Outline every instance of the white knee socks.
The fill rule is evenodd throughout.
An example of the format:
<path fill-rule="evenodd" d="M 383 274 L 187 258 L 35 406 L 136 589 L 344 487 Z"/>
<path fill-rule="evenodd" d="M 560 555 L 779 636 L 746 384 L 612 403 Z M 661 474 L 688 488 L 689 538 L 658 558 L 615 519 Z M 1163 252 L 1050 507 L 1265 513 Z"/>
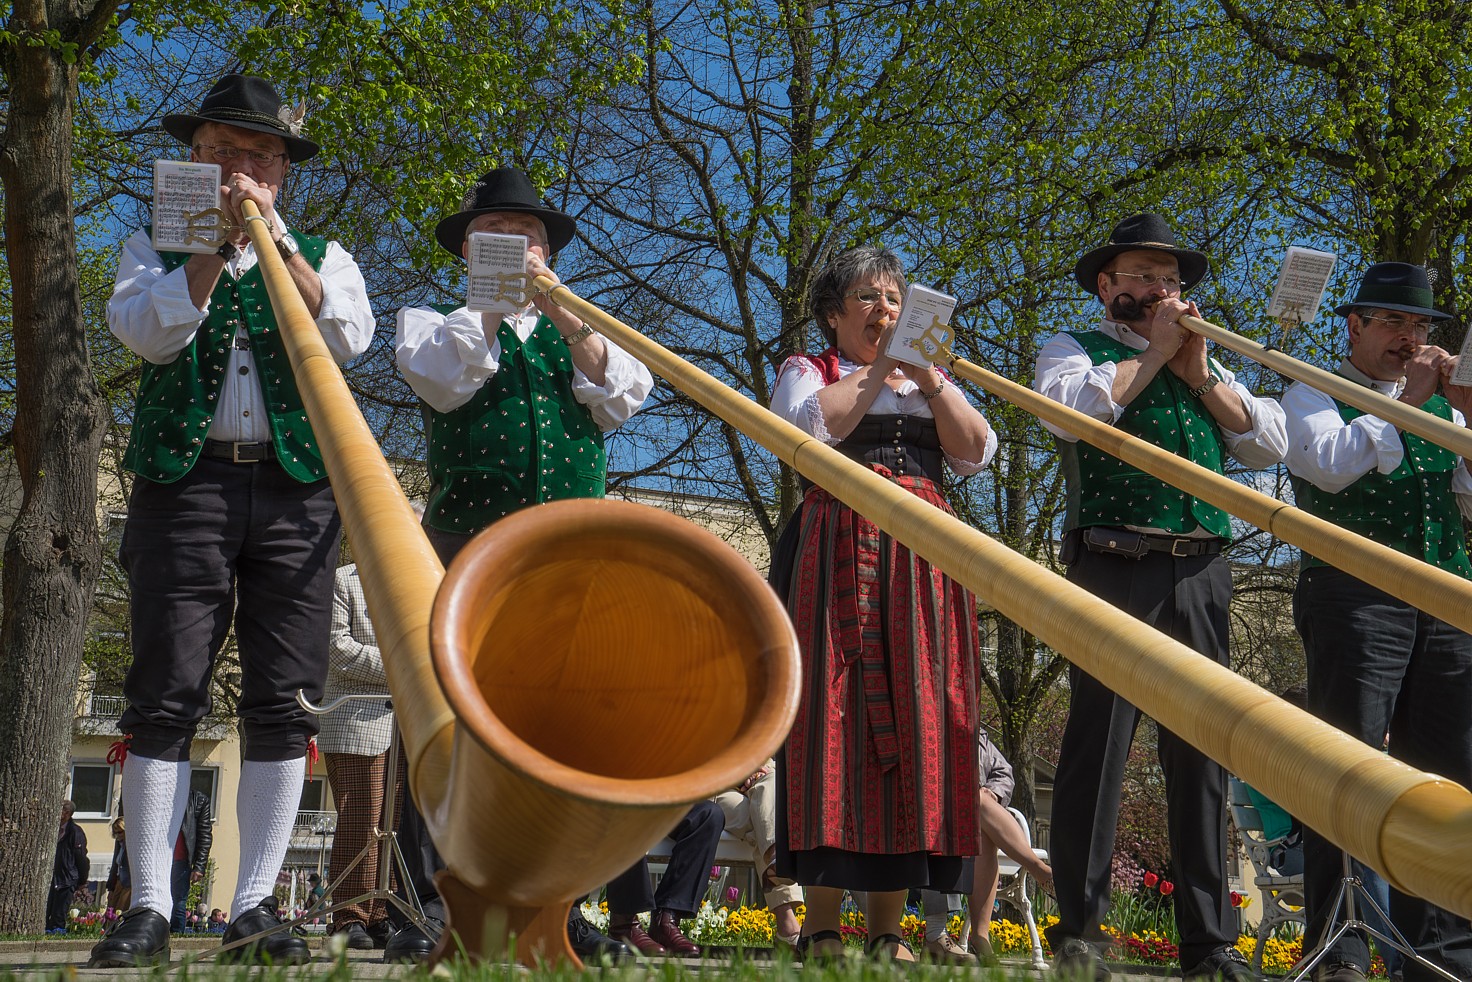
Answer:
<path fill-rule="evenodd" d="M 233 921 L 274 891 L 278 874 L 285 858 L 303 787 L 305 757 L 282 761 L 243 761 L 237 801 L 237 815 L 241 838 L 240 868 L 230 916 Z"/>
<path fill-rule="evenodd" d="M 130 754 L 125 761 L 122 778 L 122 803 L 126 829 L 126 842 L 133 888 L 132 903 L 134 907 L 146 907 L 169 919 L 172 913 L 171 876 L 174 849 L 190 789 L 190 764 L 188 760 L 176 762 Z"/>

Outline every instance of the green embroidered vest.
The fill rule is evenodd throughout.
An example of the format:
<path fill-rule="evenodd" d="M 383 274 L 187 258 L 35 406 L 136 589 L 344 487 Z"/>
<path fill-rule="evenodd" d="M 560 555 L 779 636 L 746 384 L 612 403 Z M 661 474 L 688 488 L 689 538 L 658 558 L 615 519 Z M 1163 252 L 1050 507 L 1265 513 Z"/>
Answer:
<path fill-rule="evenodd" d="M 124 465 L 133 473 L 158 483 L 172 483 L 187 474 L 198 458 L 216 410 L 239 324 L 246 326 L 256 367 L 255 382 L 261 386 L 277 458 L 290 477 L 307 484 L 327 476 L 275 320 L 258 263 L 236 281 L 226 272 L 221 275 L 211 295 L 208 314 L 189 343 L 166 365 L 144 362 Z M 328 245 L 324 239 L 293 232 L 304 259 L 319 270 Z M 166 272 L 186 264 L 191 254 L 165 251 L 161 256 Z"/>
<path fill-rule="evenodd" d="M 1472 566 L 1466 551 L 1463 522 L 1451 484 L 1457 468 L 1463 465 L 1457 454 L 1414 434 L 1400 433 L 1403 455 L 1400 465 L 1388 475 L 1373 469 L 1338 493 L 1329 493 L 1296 476 L 1291 476 L 1297 507 L 1347 530 L 1471 580 Z M 1441 395 L 1435 395 L 1420 408 L 1447 421 L 1453 419 L 1450 404 Z M 1341 418 L 1347 423 L 1365 414 L 1360 410 L 1335 400 Z M 1322 561 L 1304 552 L 1302 566 L 1324 565 Z"/>
<path fill-rule="evenodd" d="M 1227 513 L 1123 462 L 1088 443 L 1057 440 L 1068 491 L 1065 531 L 1088 526 L 1128 526 L 1156 528 L 1179 534 L 1189 534 L 1199 526 L 1221 538 L 1231 538 L 1230 520 Z M 1116 425 L 1119 429 L 1222 474 L 1226 450 L 1215 421 L 1189 393 L 1188 385 L 1164 368 L 1124 410 Z M 1082 346 L 1094 365 L 1124 361 L 1140 353 L 1101 331 L 1068 332 Z"/>
<path fill-rule="evenodd" d="M 574 368 L 570 354 L 551 321 L 543 315 L 524 344 L 510 323 L 503 321 L 496 335 L 501 347 L 498 369 L 467 403 L 445 414 L 426 408 L 428 464 L 431 488 L 425 516 L 429 525 L 444 532 L 476 533 L 500 518 L 525 507 L 554 500 L 605 497 L 607 461 L 603 435 L 591 412 L 573 397 Z M 444 314 L 457 308 L 451 305 L 435 307 Z"/>

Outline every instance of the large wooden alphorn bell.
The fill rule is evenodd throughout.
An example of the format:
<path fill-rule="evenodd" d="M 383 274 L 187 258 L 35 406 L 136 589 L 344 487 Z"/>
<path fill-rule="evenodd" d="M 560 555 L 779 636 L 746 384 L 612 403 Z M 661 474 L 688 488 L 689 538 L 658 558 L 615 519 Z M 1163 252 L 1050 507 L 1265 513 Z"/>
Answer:
<path fill-rule="evenodd" d="M 672 828 L 693 802 L 740 784 L 778 748 L 797 710 L 799 651 L 781 603 L 753 567 L 712 534 L 659 510 L 622 502 L 572 501 L 539 506 L 504 519 L 468 544 L 445 575 L 251 202 L 246 202 L 247 223 L 299 389 L 323 454 L 374 622 L 408 766 L 408 785 L 447 867 L 438 880 L 450 919 L 435 958 L 462 949 L 473 957 L 502 958 L 513 945 L 517 961 L 578 961 L 565 935 L 569 902 L 628 868 Z"/>

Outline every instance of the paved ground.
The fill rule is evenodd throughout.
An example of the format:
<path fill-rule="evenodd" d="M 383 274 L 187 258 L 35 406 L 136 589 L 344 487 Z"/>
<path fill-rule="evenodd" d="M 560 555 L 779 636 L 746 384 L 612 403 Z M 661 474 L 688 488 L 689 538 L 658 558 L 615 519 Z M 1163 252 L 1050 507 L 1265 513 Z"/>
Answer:
<path fill-rule="evenodd" d="M 0 978 L 8 972 L 23 982 L 157 978 L 152 972 L 128 969 L 91 969 L 84 967 L 92 941 L 0 942 Z M 411 966 L 382 964 L 380 952 L 354 951 L 348 953 L 348 972 L 351 979 L 391 979 L 426 978 Z M 176 939 L 172 945 L 172 967 L 177 970 L 195 958 L 219 946 L 215 939 Z M 315 962 L 291 971 L 291 978 L 299 980 L 322 979 L 334 966 L 314 943 Z M 1117 965 L 1114 978 L 1118 982 L 1160 982 L 1164 972 L 1134 967 L 1127 970 L 1142 974 L 1124 974 L 1125 968 Z M 681 961 L 691 969 L 691 975 L 706 975 L 729 964 L 728 958 L 708 958 L 700 961 Z M 1048 975 L 1030 969 L 1026 961 L 1007 962 L 1010 976 L 1017 979 L 1046 979 Z M 175 978 L 199 977 L 197 972 L 175 971 Z M 665 973 L 651 974 L 652 978 L 666 978 Z M 646 963 L 652 966 L 661 963 L 656 959 Z M 194 963 L 201 967 L 210 963 Z"/>

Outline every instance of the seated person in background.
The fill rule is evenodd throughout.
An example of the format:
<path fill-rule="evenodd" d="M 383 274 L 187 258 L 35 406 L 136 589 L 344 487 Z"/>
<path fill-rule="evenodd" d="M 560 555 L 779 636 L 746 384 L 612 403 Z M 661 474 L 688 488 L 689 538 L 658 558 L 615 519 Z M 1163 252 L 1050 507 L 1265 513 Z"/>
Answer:
<path fill-rule="evenodd" d="M 679 931 L 679 920 L 693 916 L 699 907 L 724 826 L 721 807 L 709 800 L 697 802 L 668 835 L 673 841 L 668 867 L 656 890 L 652 891 L 647 859 L 642 858 L 628 870 L 607 884 L 606 894 L 610 913 L 607 934 L 646 955 L 672 954 L 682 957 L 699 957 L 702 950 Z M 653 910 L 647 933 L 638 922 L 637 914 Z"/>
<path fill-rule="evenodd" d="M 1284 839 L 1284 841 L 1272 849 L 1269 858 L 1270 867 L 1280 876 L 1300 876 L 1304 870 L 1302 824 L 1274 802 L 1244 782 L 1249 799 L 1258 812 L 1262 823 L 1264 840 Z M 1298 682 L 1281 692 L 1279 697 L 1297 708 L 1306 709 L 1306 683 Z"/>
<path fill-rule="evenodd" d="M 998 748 L 989 740 L 984 729 L 978 729 L 979 778 L 982 786 L 979 793 L 978 823 L 980 827 L 972 890 L 969 900 L 970 920 L 969 949 L 972 954 L 989 963 L 996 961 L 989 934 L 999 875 L 998 849 L 1017 862 L 1023 871 L 1034 878 L 1043 889 L 1052 892 L 1052 870 L 1048 864 L 1037 858 L 1015 817 L 1007 809 L 1015 784 L 1012 768 Z"/>
<path fill-rule="evenodd" d="M 755 868 L 759 871 L 765 901 L 774 918 L 774 941 L 791 947 L 795 946 L 801 927 L 794 908 L 803 901 L 802 888 L 792 880 L 777 876 L 772 868 L 775 861 L 775 800 L 776 790 L 775 763 L 770 759 L 737 788 L 718 795 L 713 799 L 725 816 L 725 830 L 752 848 Z"/>

